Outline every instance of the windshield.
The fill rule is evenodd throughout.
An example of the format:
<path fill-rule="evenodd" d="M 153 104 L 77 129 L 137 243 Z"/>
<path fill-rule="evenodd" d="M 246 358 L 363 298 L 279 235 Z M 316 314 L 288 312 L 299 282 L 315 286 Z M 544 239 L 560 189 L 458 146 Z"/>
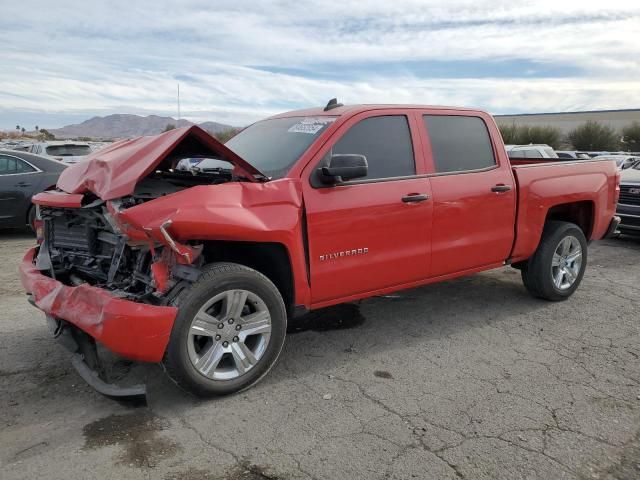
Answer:
<path fill-rule="evenodd" d="M 242 158 L 269 177 L 277 179 L 282 178 L 307 149 L 337 117 L 321 116 L 319 117 L 292 117 L 271 119 L 258 122 L 248 127 L 229 140 L 225 145 Z"/>
<path fill-rule="evenodd" d="M 69 144 L 67 145 L 58 145 L 50 146 L 46 147 L 46 154 L 53 156 L 85 156 L 90 154 L 92 149 L 87 145 L 77 145 Z"/>

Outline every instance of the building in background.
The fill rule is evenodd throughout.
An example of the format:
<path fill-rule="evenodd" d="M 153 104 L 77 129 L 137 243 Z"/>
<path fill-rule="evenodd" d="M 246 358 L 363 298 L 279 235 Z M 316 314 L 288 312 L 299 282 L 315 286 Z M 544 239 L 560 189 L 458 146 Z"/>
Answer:
<path fill-rule="evenodd" d="M 588 121 L 596 121 L 602 124 L 607 125 L 618 131 L 629 125 L 634 121 L 640 122 L 640 109 L 625 109 L 623 110 L 607 110 L 575 112 L 553 113 L 520 114 L 510 115 L 495 115 L 496 122 L 501 125 L 509 125 L 514 123 L 518 125 L 541 126 L 551 126 L 559 128 L 564 135 L 578 126 Z"/>

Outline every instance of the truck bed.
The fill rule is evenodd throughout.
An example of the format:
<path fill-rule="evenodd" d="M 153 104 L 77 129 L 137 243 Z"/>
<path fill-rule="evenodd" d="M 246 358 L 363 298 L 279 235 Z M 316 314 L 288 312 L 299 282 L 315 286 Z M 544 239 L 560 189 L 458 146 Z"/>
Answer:
<path fill-rule="evenodd" d="M 588 240 L 601 239 L 607 232 L 610 220 L 614 214 L 619 192 L 619 175 L 614 160 L 589 160 L 563 161 L 544 159 L 512 159 L 512 169 L 518 188 L 516 226 L 516 236 L 510 260 L 516 262 L 529 258 L 535 250 L 540 239 L 548 210 L 553 213 L 554 205 L 572 203 L 569 209 L 574 208 L 584 212 L 584 226 Z"/>

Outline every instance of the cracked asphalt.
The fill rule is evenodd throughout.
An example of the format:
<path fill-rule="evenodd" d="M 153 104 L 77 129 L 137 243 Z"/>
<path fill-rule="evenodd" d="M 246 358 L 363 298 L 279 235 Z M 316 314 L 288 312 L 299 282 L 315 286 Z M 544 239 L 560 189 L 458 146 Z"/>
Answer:
<path fill-rule="evenodd" d="M 567 302 L 551 303 L 531 298 L 521 284 L 519 272 L 508 268 L 330 309 L 292 324 L 278 365 L 259 385 L 238 395 L 204 401 L 186 395 L 166 379 L 158 365 L 117 365 L 149 383 L 148 407 L 136 407 L 106 399 L 86 386 L 71 366 L 68 353 L 50 338 L 42 315 L 27 303 L 15 270 L 24 251 L 34 240 L 26 234 L 0 232 L 0 476 L 5 480 L 42 477 L 51 479 L 126 478 L 181 479 L 485 479 L 640 479 L 640 242 L 622 238 L 591 244 L 588 270 L 579 291 Z"/>

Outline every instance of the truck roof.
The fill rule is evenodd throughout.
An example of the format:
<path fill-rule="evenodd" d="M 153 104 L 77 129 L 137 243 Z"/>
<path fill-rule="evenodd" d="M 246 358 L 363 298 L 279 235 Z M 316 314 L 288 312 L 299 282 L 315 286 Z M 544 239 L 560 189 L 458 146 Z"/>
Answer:
<path fill-rule="evenodd" d="M 341 116 L 346 114 L 353 115 L 364 112 L 373 110 L 396 109 L 422 109 L 445 110 L 470 112 L 468 111 L 487 113 L 482 110 L 471 108 L 433 105 L 407 104 L 354 104 L 335 107 L 325 111 L 325 107 L 319 107 L 289 111 L 274 115 L 268 118 L 282 118 L 298 116 L 302 117 L 311 116 Z"/>

